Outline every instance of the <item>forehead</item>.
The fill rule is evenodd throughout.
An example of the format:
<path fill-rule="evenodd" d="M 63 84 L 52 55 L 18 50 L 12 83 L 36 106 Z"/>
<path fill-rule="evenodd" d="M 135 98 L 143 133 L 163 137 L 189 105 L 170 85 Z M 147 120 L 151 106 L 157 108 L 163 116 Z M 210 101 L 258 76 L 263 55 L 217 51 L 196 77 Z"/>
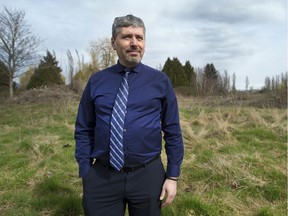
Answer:
<path fill-rule="evenodd" d="M 140 35 L 144 36 L 144 33 L 143 28 L 139 27 L 135 27 L 129 26 L 131 27 L 123 27 L 119 29 L 119 33 L 122 34 L 131 34 Z"/>

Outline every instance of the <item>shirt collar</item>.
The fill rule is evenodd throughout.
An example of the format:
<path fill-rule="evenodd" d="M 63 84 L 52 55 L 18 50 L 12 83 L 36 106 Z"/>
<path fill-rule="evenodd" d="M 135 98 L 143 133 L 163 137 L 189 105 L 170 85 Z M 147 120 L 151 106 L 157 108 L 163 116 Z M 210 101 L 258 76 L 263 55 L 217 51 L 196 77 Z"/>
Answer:
<path fill-rule="evenodd" d="M 119 59 L 116 65 L 116 68 L 117 72 L 123 72 L 126 68 L 126 67 L 120 64 Z M 133 72 L 140 73 L 143 65 L 141 62 L 137 64 L 132 70 Z"/>

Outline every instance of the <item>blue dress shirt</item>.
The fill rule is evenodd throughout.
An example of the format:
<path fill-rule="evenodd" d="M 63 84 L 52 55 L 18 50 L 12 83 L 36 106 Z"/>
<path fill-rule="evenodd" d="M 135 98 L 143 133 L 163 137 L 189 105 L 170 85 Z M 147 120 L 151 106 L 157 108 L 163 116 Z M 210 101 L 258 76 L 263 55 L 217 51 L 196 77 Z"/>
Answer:
<path fill-rule="evenodd" d="M 166 74 L 141 63 L 139 63 L 129 75 L 129 93 L 123 140 L 123 145 L 125 157 L 125 166 L 132 166 L 145 163 L 161 153 L 162 147 L 162 131 L 164 135 L 165 147 L 167 158 L 167 176 L 171 176 L 176 177 L 180 175 L 180 166 L 182 162 L 184 152 L 182 136 L 180 127 L 177 100 L 172 86 L 169 79 Z M 75 156 L 79 165 L 79 176 L 84 177 L 88 172 L 91 165 L 91 158 L 109 159 L 110 127 L 110 120 L 115 98 L 124 73 L 124 66 L 119 63 L 92 75 L 88 82 L 84 91 L 79 105 L 75 128 L 75 133 L 76 147 Z"/>

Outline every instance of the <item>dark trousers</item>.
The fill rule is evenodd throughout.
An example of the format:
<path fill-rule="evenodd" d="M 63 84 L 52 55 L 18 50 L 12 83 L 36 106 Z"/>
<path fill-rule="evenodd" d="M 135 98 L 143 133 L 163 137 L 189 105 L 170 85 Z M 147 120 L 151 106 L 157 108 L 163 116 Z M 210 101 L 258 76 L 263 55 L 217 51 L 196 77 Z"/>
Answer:
<path fill-rule="evenodd" d="M 129 172 L 125 173 L 117 172 L 98 162 L 92 166 L 88 174 L 83 179 L 83 207 L 86 216 L 124 216 L 126 208 L 126 204 L 128 206 L 129 216 L 159 216 L 161 213 L 161 202 L 159 199 L 163 183 L 165 179 L 165 171 L 160 158 L 133 172 Z"/>

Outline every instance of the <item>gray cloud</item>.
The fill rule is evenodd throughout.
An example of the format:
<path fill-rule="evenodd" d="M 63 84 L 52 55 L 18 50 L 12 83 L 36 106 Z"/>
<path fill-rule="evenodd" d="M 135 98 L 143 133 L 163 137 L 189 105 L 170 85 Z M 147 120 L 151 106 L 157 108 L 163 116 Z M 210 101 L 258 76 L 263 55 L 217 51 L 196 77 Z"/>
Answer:
<path fill-rule="evenodd" d="M 114 17 L 129 14 L 133 14 L 142 18 L 147 26 L 147 44 L 144 62 L 154 67 L 164 63 L 167 57 L 178 57 L 182 62 L 189 60 L 194 67 L 201 67 L 208 63 L 215 63 L 216 68 L 221 71 L 226 70 L 230 73 L 236 73 L 240 81 L 245 82 L 245 76 L 253 74 L 257 82 L 261 76 L 264 84 L 265 76 L 278 74 L 287 70 L 286 62 L 287 54 L 285 54 L 287 35 L 286 30 L 287 26 L 286 22 L 286 2 L 282 0 L 185 0 L 178 1 L 168 0 L 157 0 L 135 1 L 127 0 L 117 1 L 111 0 L 101 1 L 87 0 L 83 1 L 69 0 L 54 1 L 48 0 L 39 1 L 35 0 L 24 1 L 20 0 L 2 0 L 4 5 L 25 10 L 27 20 L 32 26 L 34 31 L 45 40 L 45 46 L 51 50 L 55 50 L 65 68 L 66 49 L 73 51 L 77 49 L 81 55 L 85 55 L 90 41 L 111 35 L 111 27 Z M 249 81 L 253 85 L 253 78 Z"/>
<path fill-rule="evenodd" d="M 267 22 L 271 20 L 275 20 L 279 21 L 283 20 L 283 11 L 285 17 L 285 9 L 286 5 L 283 0 L 256 0 L 252 1 L 248 0 L 219 0 L 215 1 L 211 0 L 196 0 L 192 2 L 187 1 L 176 10 L 174 8 L 170 8 L 170 10 L 167 14 L 172 14 L 173 19 L 178 19 L 184 22 L 203 22 L 216 23 L 237 24 L 246 23 L 253 24 L 261 22 Z"/>
<path fill-rule="evenodd" d="M 254 46 L 245 46 L 245 41 L 249 40 L 249 36 L 246 34 L 242 34 L 236 31 L 230 29 L 226 27 L 216 26 L 212 26 L 208 27 L 200 27 L 195 37 L 200 41 L 201 45 L 197 51 L 199 53 L 207 56 L 211 58 L 219 59 L 236 58 L 240 56 L 246 56 L 253 55 L 254 51 Z"/>

